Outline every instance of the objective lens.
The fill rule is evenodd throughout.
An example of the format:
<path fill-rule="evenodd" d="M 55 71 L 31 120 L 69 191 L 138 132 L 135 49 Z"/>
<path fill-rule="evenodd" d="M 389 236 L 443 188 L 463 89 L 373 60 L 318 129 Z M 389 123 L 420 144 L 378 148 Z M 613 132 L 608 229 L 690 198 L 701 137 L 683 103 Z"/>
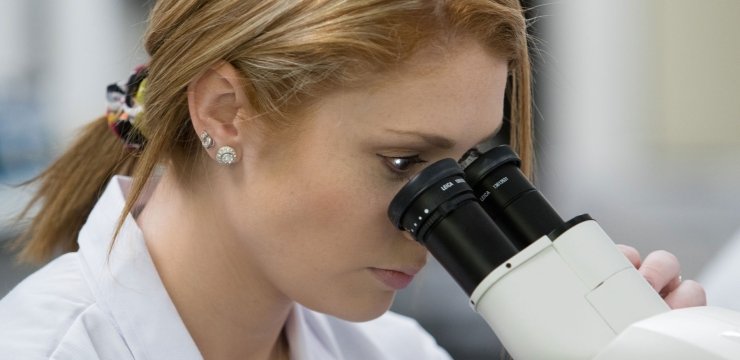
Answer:
<path fill-rule="evenodd" d="M 398 193 L 391 202 L 388 211 L 389 218 L 395 226 L 412 234 L 417 241 L 426 246 L 430 252 L 445 268 L 465 291 L 470 295 L 478 284 L 493 270 L 516 253 L 516 249 L 486 213 L 476 199 L 471 188 L 464 178 L 464 172 L 453 159 L 444 159 L 430 165 L 409 181 Z"/>
<path fill-rule="evenodd" d="M 544 197 L 528 180 L 519 169 L 521 161 L 511 148 L 505 145 L 500 145 L 482 154 L 474 151 L 466 153 L 466 158 L 460 161 L 470 164 L 465 168 L 465 174 L 476 196 L 488 214 L 517 245 L 520 250 L 565 223 Z"/>

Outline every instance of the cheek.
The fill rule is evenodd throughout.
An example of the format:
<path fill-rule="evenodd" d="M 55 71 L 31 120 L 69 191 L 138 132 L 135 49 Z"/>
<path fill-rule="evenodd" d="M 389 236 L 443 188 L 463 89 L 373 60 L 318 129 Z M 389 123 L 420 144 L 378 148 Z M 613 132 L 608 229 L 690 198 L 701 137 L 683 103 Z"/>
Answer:
<path fill-rule="evenodd" d="M 340 256 L 348 260 L 366 257 L 370 258 L 380 245 L 391 240 L 394 234 L 393 228 L 386 215 L 388 203 L 394 194 L 386 189 L 379 189 L 377 184 L 371 184 L 363 176 L 354 176 L 314 177 L 294 187 L 276 216 L 281 220 L 273 226 L 279 231 L 294 239 L 290 243 L 296 248 L 289 250 L 318 257 L 327 256 Z M 285 245 L 291 239 L 286 239 Z"/>
<path fill-rule="evenodd" d="M 323 153 L 315 154 L 306 152 L 291 158 L 284 170 L 277 172 L 263 172 L 264 177 L 253 178 L 253 183 L 260 184 L 259 189 L 250 189 L 250 199 L 241 203 L 249 209 L 249 220 L 237 225 L 253 259 L 269 268 L 277 266 L 308 276 L 341 272 L 372 265 L 393 247 L 392 241 L 399 238 L 399 231 L 394 228 L 387 217 L 387 208 L 392 198 L 403 184 L 390 181 L 377 173 L 378 169 L 368 161 L 358 161 L 355 157 L 339 158 L 335 155 L 342 152 L 334 151 L 332 156 Z"/>
<path fill-rule="evenodd" d="M 304 190 L 296 194 L 295 201 L 297 206 L 290 210 L 291 218 L 298 223 L 303 224 L 305 230 L 312 234 L 321 234 L 325 241 L 332 243 L 341 242 L 352 242 L 353 238 L 371 235 L 361 233 L 366 230 L 368 225 L 377 227 L 377 214 L 384 212 L 384 205 L 363 186 L 359 186 L 356 182 L 343 181 L 335 179 L 316 179 L 316 182 L 307 185 Z"/>

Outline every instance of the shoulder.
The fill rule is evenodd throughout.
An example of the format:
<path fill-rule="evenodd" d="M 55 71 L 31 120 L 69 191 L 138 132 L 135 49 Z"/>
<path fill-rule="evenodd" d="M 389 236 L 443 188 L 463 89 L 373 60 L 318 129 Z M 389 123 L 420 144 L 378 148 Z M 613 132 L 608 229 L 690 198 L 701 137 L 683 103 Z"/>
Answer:
<path fill-rule="evenodd" d="M 0 301 L 0 353 L 15 359 L 62 359 L 85 358 L 84 354 L 96 354 L 93 344 L 102 337 L 115 334 L 115 330 L 106 316 L 97 305 L 91 290 L 83 276 L 77 253 L 69 253 L 61 256 L 28 277 L 18 285 Z M 115 341 L 109 345 L 115 347 Z"/>
<path fill-rule="evenodd" d="M 413 319 L 389 311 L 378 318 L 367 322 L 351 322 L 303 309 L 307 323 L 319 323 L 325 332 L 323 341 L 334 343 L 340 358 L 365 359 L 416 359 L 451 360 L 449 354 L 437 344 L 433 337 L 427 332 Z M 313 325 L 313 332 L 320 326 Z"/>

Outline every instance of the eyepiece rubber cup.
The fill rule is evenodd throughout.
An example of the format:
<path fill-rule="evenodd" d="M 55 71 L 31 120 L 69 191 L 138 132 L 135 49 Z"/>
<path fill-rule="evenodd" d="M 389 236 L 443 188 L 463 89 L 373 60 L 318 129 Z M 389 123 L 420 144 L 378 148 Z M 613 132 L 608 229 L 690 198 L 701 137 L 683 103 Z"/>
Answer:
<path fill-rule="evenodd" d="M 508 145 L 501 145 L 491 149 L 485 153 L 481 155 L 465 169 L 466 178 L 471 187 L 475 188 L 481 180 L 482 180 L 491 172 L 505 164 L 512 163 L 518 168 L 522 162 L 514 151 Z"/>
<path fill-rule="evenodd" d="M 402 223 L 402 218 L 414 202 L 420 195 L 443 179 L 456 176 L 463 177 L 464 172 L 454 159 L 443 159 L 432 164 L 424 169 L 413 177 L 396 195 L 392 200 L 388 209 L 388 216 L 392 223 L 399 229 L 404 230 Z"/>

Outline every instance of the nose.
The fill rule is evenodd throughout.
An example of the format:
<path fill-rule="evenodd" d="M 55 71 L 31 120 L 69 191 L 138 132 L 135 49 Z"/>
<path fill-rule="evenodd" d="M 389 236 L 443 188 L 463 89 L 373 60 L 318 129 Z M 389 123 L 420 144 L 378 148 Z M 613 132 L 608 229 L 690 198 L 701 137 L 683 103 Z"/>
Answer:
<path fill-rule="evenodd" d="M 403 237 L 413 242 L 417 242 L 417 241 L 411 233 L 407 231 L 402 231 Z"/>
<path fill-rule="evenodd" d="M 426 247 L 415 239 L 412 234 L 407 231 L 402 231 L 403 235 L 402 235 L 405 239 L 410 241 L 410 245 L 413 249 L 413 250 L 419 258 L 420 266 L 423 266 L 427 260 L 427 256 L 428 252 Z"/>

